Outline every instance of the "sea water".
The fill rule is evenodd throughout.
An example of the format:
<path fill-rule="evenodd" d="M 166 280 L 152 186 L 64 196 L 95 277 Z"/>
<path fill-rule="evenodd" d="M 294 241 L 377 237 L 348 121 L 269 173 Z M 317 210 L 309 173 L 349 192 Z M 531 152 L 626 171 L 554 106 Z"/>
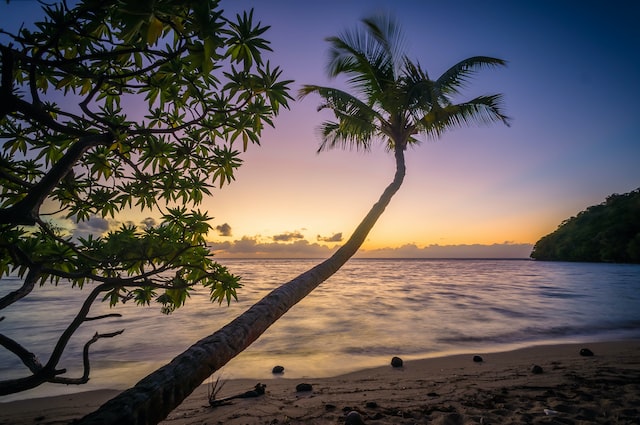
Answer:
<path fill-rule="evenodd" d="M 330 376 L 388 363 L 393 355 L 408 359 L 463 353 L 479 353 L 517 348 L 535 344 L 640 338 L 640 265 L 572 263 L 523 260 L 446 260 L 418 259 L 394 260 L 352 259 L 335 274 L 281 318 L 247 349 L 217 373 L 225 379 L 242 378 L 261 379 L 270 378 L 273 365 L 285 366 L 285 377 L 296 378 Z M 110 309 L 106 303 L 95 303 L 91 314 L 122 313 L 122 317 L 86 322 L 73 337 L 58 367 L 68 369 L 68 377 L 82 375 L 82 346 L 96 332 L 105 333 L 125 329 L 123 334 L 113 338 L 100 340 L 91 346 L 91 380 L 87 385 L 69 387 L 50 384 L 16 395 L 0 397 L 0 401 L 103 388 L 125 389 L 183 351 L 196 341 L 216 331 L 273 289 L 317 264 L 320 260 L 242 260 L 220 259 L 221 263 L 243 278 L 238 301 L 229 306 L 210 303 L 206 289 L 193 292 L 186 305 L 169 316 L 161 314 L 159 306 L 139 307 L 129 303 Z M 79 291 L 61 283 L 57 288 L 50 285 L 36 288 L 31 295 L 0 312 L 0 332 L 18 341 L 45 363 L 59 335 L 73 318 L 89 287 Z M 27 370 L 15 357 L 0 347 L 0 380 L 24 376 Z M 4 277 L 0 282 L 1 295 L 20 286 L 19 280 Z"/>

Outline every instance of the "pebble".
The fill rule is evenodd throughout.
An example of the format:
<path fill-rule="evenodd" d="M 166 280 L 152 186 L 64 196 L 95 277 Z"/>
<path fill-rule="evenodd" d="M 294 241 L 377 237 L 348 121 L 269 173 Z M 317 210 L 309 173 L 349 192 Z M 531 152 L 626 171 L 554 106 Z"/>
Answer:
<path fill-rule="evenodd" d="M 275 374 L 280 374 L 284 373 L 284 367 L 279 365 L 274 367 L 273 366 L 272 373 Z"/>
<path fill-rule="evenodd" d="M 582 348 L 579 353 L 582 356 L 588 356 L 586 357 L 594 356 L 594 354 L 590 349 L 586 348 Z"/>
<path fill-rule="evenodd" d="M 364 425 L 364 422 L 359 412 L 355 411 L 350 411 L 346 416 L 345 421 L 345 425 Z"/>
<path fill-rule="evenodd" d="M 296 391 L 299 392 L 305 392 L 312 391 L 312 385 L 307 383 L 301 383 L 296 386 Z"/>
<path fill-rule="evenodd" d="M 531 368 L 531 373 L 536 374 L 542 374 L 543 372 L 543 370 L 541 366 L 533 364 Z"/>
<path fill-rule="evenodd" d="M 478 355 L 474 355 L 473 357 L 473 361 L 477 363 L 483 362 L 483 358 L 482 357 Z"/>
<path fill-rule="evenodd" d="M 401 358 L 397 357 L 394 356 L 391 360 L 391 366 L 395 368 L 399 368 L 403 366 L 403 361 Z"/>

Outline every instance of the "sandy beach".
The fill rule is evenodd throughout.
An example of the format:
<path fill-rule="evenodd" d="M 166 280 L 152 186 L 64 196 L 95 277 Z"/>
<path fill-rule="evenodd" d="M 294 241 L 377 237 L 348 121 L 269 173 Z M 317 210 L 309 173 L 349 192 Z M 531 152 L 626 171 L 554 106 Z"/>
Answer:
<path fill-rule="evenodd" d="M 336 377 L 315 379 L 286 379 L 286 372 L 280 377 L 261 382 L 266 385 L 266 393 L 257 397 L 234 399 L 213 408 L 208 403 L 208 385 L 201 386 L 162 423 L 166 425 L 243 424 L 417 424 L 639 424 L 640 420 L 640 340 L 539 346 L 499 353 L 474 353 L 421 360 L 405 361 L 402 367 L 394 368 L 389 364 Z M 42 424 L 67 424 L 93 410 L 102 403 L 115 395 L 116 391 L 104 390 L 55 397 L 0 403 L 0 425 Z M 252 390 L 258 381 L 220 379 L 224 384 L 216 396 L 220 399 Z M 311 391 L 295 391 L 298 384 L 311 384 Z M 590 349 L 594 356 L 584 356 L 579 353 L 584 348 Z M 474 361 L 474 356 L 482 357 L 482 361 Z"/>

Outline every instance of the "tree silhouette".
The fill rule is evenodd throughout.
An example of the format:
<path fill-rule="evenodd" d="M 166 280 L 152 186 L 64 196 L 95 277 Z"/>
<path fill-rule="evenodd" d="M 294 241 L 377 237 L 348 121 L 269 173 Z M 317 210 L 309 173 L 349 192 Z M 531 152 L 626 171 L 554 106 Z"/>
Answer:
<path fill-rule="evenodd" d="M 93 301 L 107 299 L 112 306 L 130 300 L 138 304 L 160 303 L 166 314 L 185 304 L 188 292 L 199 284 L 208 289 L 212 301 L 227 302 L 236 297 L 239 279 L 213 260 L 204 240 L 210 228 L 208 213 L 193 209 L 215 188 L 231 181 L 241 161 L 237 147 L 259 142 L 261 131 L 288 102 L 288 81 L 280 80 L 281 71 L 264 62 L 261 54 L 271 49 L 261 35 L 269 28 L 253 22 L 252 12 L 236 16 L 233 21 L 223 16 L 216 1 L 193 1 L 84 0 L 69 8 L 65 2 L 43 7 L 46 18 L 32 29 L 22 27 L 17 34 L 1 33 L 10 42 L 0 45 L 1 62 L 0 115 L 0 276 L 21 278 L 22 286 L 0 297 L 0 310 L 28 296 L 37 285 L 63 283 L 89 291 L 87 297 L 53 347 L 47 363 L 43 363 L 13 335 L 0 334 L 0 345 L 21 360 L 28 370 L 23 378 L 0 381 L 0 394 L 23 391 L 44 383 L 83 384 L 89 379 L 89 346 L 100 339 L 118 335 L 122 330 L 96 335 L 84 345 L 84 374 L 79 378 L 68 377 L 58 364 L 74 332 L 89 321 L 119 315 L 90 316 Z M 112 218 L 136 208 L 162 214 L 161 222 L 144 226 L 124 224 L 101 236 L 74 237 L 63 223 Z"/>

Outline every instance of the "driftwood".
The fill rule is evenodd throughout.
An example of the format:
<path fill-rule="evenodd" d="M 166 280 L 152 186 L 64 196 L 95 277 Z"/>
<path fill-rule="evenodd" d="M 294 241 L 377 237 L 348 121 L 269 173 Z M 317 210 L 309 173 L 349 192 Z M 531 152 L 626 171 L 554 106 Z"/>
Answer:
<path fill-rule="evenodd" d="M 231 400 L 235 399 L 248 398 L 253 398 L 258 397 L 265 394 L 266 384 L 259 383 L 251 390 L 238 394 L 219 399 L 215 398 L 217 394 L 222 387 L 223 386 L 218 387 L 218 381 L 215 382 L 217 383 L 213 385 L 213 390 L 209 392 L 209 403 L 211 407 L 215 407 L 223 405 L 231 404 Z"/>

